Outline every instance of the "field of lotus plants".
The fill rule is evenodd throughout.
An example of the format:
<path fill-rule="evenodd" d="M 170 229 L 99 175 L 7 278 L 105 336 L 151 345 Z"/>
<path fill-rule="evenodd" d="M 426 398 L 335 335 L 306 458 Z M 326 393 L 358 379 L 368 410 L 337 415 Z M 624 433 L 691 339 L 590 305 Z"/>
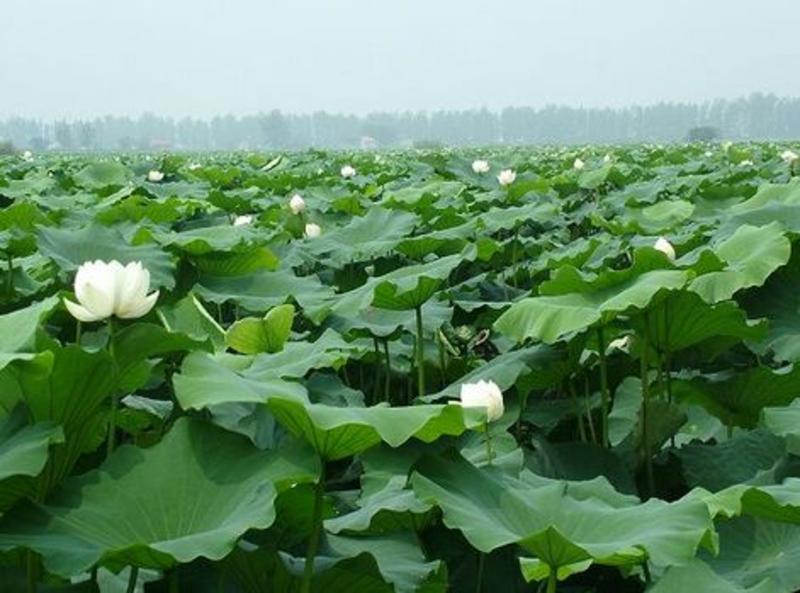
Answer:
<path fill-rule="evenodd" d="M 714 144 L 335 153 L 160 155 L 20 154 L 0 158 L 0 592 L 376 593 L 636 593 L 790 593 L 800 588 L 800 366 L 800 148 L 788 144 Z"/>

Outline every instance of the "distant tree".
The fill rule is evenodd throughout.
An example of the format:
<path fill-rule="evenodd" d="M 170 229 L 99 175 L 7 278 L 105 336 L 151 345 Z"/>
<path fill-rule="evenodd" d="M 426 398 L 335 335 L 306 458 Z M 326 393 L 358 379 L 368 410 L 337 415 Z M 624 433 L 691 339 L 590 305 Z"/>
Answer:
<path fill-rule="evenodd" d="M 0 140 L 0 156 L 11 155 L 17 153 L 13 143 L 7 140 Z"/>
<path fill-rule="evenodd" d="M 718 129 L 712 126 L 697 126 L 690 129 L 687 135 L 687 140 L 690 142 L 711 142 L 719 139 L 721 135 Z"/>

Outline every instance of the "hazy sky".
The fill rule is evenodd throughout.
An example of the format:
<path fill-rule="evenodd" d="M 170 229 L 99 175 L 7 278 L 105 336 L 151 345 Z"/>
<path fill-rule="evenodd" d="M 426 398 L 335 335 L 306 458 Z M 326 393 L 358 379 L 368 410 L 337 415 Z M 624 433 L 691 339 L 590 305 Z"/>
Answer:
<path fill-rule="evenodd" d="M 147 111 L 173 116 L 253 113 L 277 108 L 289 112 L 328 111 L 362 113 L 370 111 L 516 106 L 555 103 L 611 106 L 667 100 L 697 100 L 745 95 L 757 90 L 800 97 L 800 0 L 126 0 L 2 0 L 0 31 L 0 116 L 80 117 L 107 114 L 137 115 Z"/>

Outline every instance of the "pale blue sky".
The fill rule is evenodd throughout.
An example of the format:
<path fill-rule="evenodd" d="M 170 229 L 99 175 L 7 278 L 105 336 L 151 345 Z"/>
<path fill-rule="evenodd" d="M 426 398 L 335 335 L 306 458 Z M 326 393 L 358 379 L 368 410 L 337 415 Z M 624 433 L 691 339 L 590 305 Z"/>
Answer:
<path fill-rule="evenodd" d="M 383 110 L 424 110 L 556 103 L 612 106 L 668 100 L 697 100 L 744 95 L 756 90 L 800 96 L 800 36 L 800 0 L 383 0 L 3 0 L 0 35 L 0 116 L 80 117 L 107 114 L 139 114 L 146 111 L 175 116 L 255 113 L 276 108 L 289 112 L 328 111 L 360 113 Z"/>

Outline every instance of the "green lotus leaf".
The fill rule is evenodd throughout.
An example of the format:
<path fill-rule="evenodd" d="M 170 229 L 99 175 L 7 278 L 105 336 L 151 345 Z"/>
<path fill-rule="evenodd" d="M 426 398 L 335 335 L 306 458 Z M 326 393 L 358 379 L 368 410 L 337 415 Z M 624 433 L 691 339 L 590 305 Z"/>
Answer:
<path fill-rule="evenodd" d="M 225 345 L 225 332 L 209 313 L 200 301 L 193 294 L 189 294 L 173 305 L 161 305 L 156 310 L 159 318 L 167 330 L 172 333 L 182 333 L 197 341 L 203 342 L 209 339 L 217 350 L 224 349 Z"/>
<path fill-rule="evenodd" d="M 523 341 L 531 338 L 549 343 L 554 343 L 568 334 L 583 331 L 596 324 L 606 324 L 619 314 L 629 310 L 646 309 L 659 292 L 683 287 L 689 278 L 688 273 L 680 270 L 651 269 L 653 265 L 658 265 L 653 255 L 640 252 L 633 266 L 622 271 L 606 270 L 590 281 L 585 279 L 577 269 L 568 265 L 561 267 L 550 281 L 541 286 L 540 295 L 516 302 L 496 321 L 494 327 L 500 332 L 518 341 Z"/>
<path fill-rule="evenodd" d="M 728 299 L 740 290 L 762 285 L 773 272 L 788 262 L 791 252 L 790 240 L 784 236 L 779 223 L 776 222 L 766 226 L 758 227 L 743 225 L 732 235 L 717 245 L 713 252 L 726 263 L 725 269 L 701 275 L 694 279 L 689 286 L 690 290 L 697 292 L 703 299 L 710 303 L 715 303 Z"/>
<path fill-rule="evenodd" d="M 0 519 L 0 549 L 24 547 L 40 553 L 48 570 L 66 577 L 79 574 L 98 562 L 110 566 L 127 564 L 147 568 L 166 568 L 202 557 L 218 561 L 232 550 L 238 538 L 248 530 L 267 528 L 275 518 L 274 503 L 277 493 L 299 482 L 312 481 L 319 471 L 318 462 L 309 448 L 285 448 L 274 451 L 258 451 L 243 438 L 196 420 L 180 419 L 158 445 L 146 450 L 130 446 L 122 446 L 100 468 L 82 476 L 69 479 L 45 504 L 26 504 Z"/>
<path fill-rule="evenodd" d="M 785 406 L 790 404 L 800 392 L 800 367 L 791 367 L 774 371 L 765 367 L 756 367 L 740 373 L 726 372 L 711 376 L 701 376 L 685 380 L 672 381 L 673 396 L 679 401 L 702 406 L 711 414 L 718 418 L 727 426 L 755 427 L 764 408 Z"/>
<path fill-rule="evenodd" d="M 396 407 L 381 406 L 367 407 L 341 407 L 311 403 L 302 397 L 276 396 L 269 397 L 268 405 L 274 416 L 291 432 L 306 439 L 323 459 L 331 461 L 348 457 L 362 452 L 383 442 L 395 448 L 413 438 L 429 443 L 443 436 L 456 436 L 471 428 L 482 426 L 485 421 L 485 408 L 465 408 L 457 404 Z"/>
<path fill-rule="evenodd" d="M 35 356 L 35 340 L 37 331 L 44 320 L 57 305 L 58 301 L 57 297 L 50 297 L 39 302 L 0 316 L 0 370 L 15 360 L 29 360 Z"/>
<path fill-rule="evenodd" d="M 262 352 L 273 353 L 281 351 L 290 334 L 295 311 L 293 304 L 288 304 L 275 307 L 268 311 L 263 319 L 248 318 L 237 321 L 229 328 L 226 334 L 226 341 L 227 345 L 238 352 L 245 354 L 254 354 Z"/>
<path fill-rule="evenodd" d="M 445 525 L 460 530 L 473 546 L 485 553 L 505 545 L 516 544 L 545 564 L 552 571 L 570 572 L 587 562 L 617 566 L 632 566 L 648 560 L 658 566 L 680 565 L 690 562 L 700 545 L 709 543 L 709 535 L 713 530 L 711 518 L 705 505 L 695 500 L 680 500 L 670 504 L 654 498 L 641 505 L 636 498 L 618 494 L 602 479 L 577 483 L 549 480 L 524 472 L 517 478 L 492 469 L 478 469 L 461 458 L 439 458 L 427 457 L 418 466 L 411 479 L 414 489 L 422 500 L 433 502 L 441 508 Z M 540 565 L 527 564 L 529 576 L 546 577 Z"/>
<path fill-rule="evenodd" d="M 174 267 L 171 257 L 158 246 L 153 244 L 131 245 L 119 231 L 99 225 L 94 225 L 79 229 L 47 227 L 40 228 L 38 242 L 40 252 L 54 261 L 64 272 L 71 273 L 86 261 L 101 260 L 108 261 L 117 260 L 124 264 L 134 261 L 141 261 L 143 266 L 150 272 L 152 287 L 174 288 L 175 282 L 173 275 Z"/>
<path fill-rule="evenodd" d="M 73 180 L 80 186 L 92 190 L 98 190 L 106 188 L 125 185 L 132 178 L 132 174 L 128 168 L 120 163 L 110 161 L 93 163 L 87 165 L 73 176 Z"/>

